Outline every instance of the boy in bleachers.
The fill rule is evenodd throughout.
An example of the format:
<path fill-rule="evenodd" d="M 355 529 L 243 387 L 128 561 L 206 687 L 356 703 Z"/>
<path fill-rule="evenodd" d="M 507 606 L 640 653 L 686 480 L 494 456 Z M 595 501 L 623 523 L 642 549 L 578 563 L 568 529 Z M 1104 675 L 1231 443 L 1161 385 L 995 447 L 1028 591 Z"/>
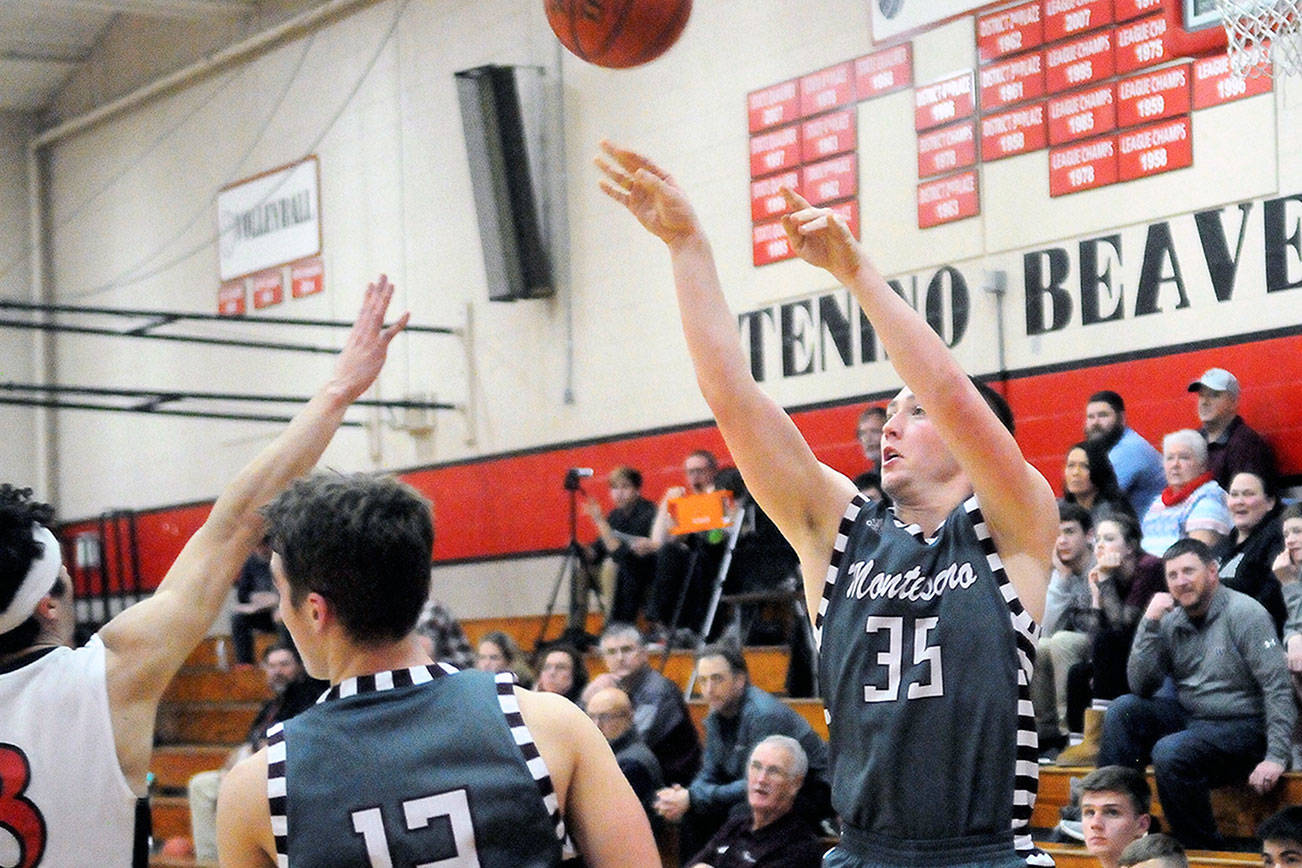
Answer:
<path fill-rule="evenodd" d="M 1262 842 L 1262 860 L 1263 868 L 1285 868 L 1285 866 L 1302 866 L 1302 806 L 1292 806 L 1282 810 L 1263 821 L 1258 830 L 1258 836 Z"/>

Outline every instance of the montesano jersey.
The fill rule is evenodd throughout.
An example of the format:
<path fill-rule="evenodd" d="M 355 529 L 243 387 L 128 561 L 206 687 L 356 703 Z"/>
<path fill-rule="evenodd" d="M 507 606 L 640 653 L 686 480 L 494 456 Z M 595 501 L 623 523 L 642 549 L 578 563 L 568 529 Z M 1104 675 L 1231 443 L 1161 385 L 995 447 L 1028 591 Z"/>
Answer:
<path fill-rule="evenodd" d="M 107 695 L 104 646 L 97 634 L 82 649 L 58 648 L 36 656 L 25 657 L 0 668 L 0 863 L 22 867 L 95 868 L 132 865 L 136 797 L 122 774 L 114 742 Z"/>
<path fill-rule="evenodd" d="M 268 792 L 279 865 L 293 868 L 436 865 L 451 868 L 530 868 L 560 863 L 564 831 L 550 777 L 519 712 L 512 677 L 431 665 L 349 679 L 331 688 L 313 708 L 268 731 Z"/>
<path fill-rule="evenodd" d="M 834 806 L 846 826 L 843 842 L 870 851 L 887 864 L 938 866 L 1012 856 L 1014 848 L 1033 864 L 1053 864 L 1032 847 L 1028 829 L 1038 776 L 1034 720 L 1028 689 L 1037 628 L 1016 597 L 973 497 L 951 512 L 934 538 L 925 538 L 921 528 L 900 523 L 888 507 L 855 497 L 843 517 L 816 624 L 820 678 L 829 724 Z"/>

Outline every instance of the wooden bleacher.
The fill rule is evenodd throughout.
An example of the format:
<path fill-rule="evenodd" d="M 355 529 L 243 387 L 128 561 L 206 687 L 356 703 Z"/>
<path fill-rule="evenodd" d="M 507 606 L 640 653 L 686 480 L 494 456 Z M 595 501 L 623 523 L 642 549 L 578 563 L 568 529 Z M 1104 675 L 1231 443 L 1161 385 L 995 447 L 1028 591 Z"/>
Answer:
<path fill-rule="evenodd" d="M 219 767 L 228 751 L 240 742 L 267 693 L 260 669 L 223 669 L 218 666 L 217 639 L 208 639 L 197 648 L 167 690 L 159 710 L 157 747 L 154 752 L 155 795 L 152 802 L 155 842 L 190 834 L 185 784 L 194 773 Z M 1302 773 L 1287 773 L 1275 793 L 1262 798 L 1244 786 L 1225 788 L 1214 792 L 1213 805 L 1222 834 L 1238 838 L 1250 838 L 1257 822 L 1287 804 L 1302 804 Z M 1047 831 L 1058 823 L 1060 808 L 1069 802 L 1069 778 L 1085 776 L 1091 768 L 1041 766 L 1039 795 L 1032 821 L 1033 828 Z M 783 694 L 789 656 L 786 646 L 745 648 L 753 683 L 771 693 Z M 538 634 L 541 617 L 468 620 L 462 624 L 473 647 L 486 632 L 500 629 L 514 636 L 523 648 L 531 649 Z M 1260 856 L 1252 853 L 1194 853 L 1189 863 L 1196 868 L 1260 864 Z M 1043 843 L 1061 868 L 1097 868 L 1081 845 Z M 783 701 L 803 716 L 821 736 L 828 737 L 821 700 L 788 698 Z M 693 668 L 692 651 L 672 650 L 664 674 L 676 683 L 685 686 Z M 703 736 L 707 705 L 697 697 L 687 703 L 693 721 Z M 153 868 L 179 868 L 204 864 L 192 860 L 157 857 L 150 861 Z M 592 676 L 606 670 L 599 654 L 589 654 L 585 660 Z M 549 624 L 549 639 L 565 626 L 559 615 Z M 586 627 L 593 635 L 600 630 L 599 616 L 591 616 Z M 1153 813 L 1160 817 L 1162 809 L 1155 798 Z M 259 652 L 272 637 L 262 637 Z"/>

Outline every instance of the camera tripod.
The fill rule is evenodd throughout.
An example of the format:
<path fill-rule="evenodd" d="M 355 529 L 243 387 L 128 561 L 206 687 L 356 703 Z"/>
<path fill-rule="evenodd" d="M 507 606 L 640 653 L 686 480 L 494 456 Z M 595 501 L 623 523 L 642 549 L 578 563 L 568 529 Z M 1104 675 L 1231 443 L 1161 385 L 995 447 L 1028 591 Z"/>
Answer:
<path fill-rule="evenodd" d="M 562 584 L 569 584 L 569 609 L 567 625 L 559 639 L 584 652 L 595 642 L 586 629 L 589 595 L 595 596 L 598 609 L 605 616 L 605 607 L 601 597 L 601 590 L 586 553 L 577 538 L 577 496 L 582 490 L 579 480 L 581 474 L 572 469 L 566 473 L 564 486 L 569 495 L 569 539 L 562 562 L 554 582 L 535 645 L 536 650 L 542 646 L 555 609 Z"/>

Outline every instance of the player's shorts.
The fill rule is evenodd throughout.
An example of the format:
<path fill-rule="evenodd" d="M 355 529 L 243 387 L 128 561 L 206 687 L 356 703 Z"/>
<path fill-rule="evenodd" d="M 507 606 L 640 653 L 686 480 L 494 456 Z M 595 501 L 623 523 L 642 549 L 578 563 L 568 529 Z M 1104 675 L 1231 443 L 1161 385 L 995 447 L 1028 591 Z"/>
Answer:
<path fill-rule="evenodd" d="M 932 842 L 908 842 L 886 839 L 847 825 L 843 827 L 841 842 L 824 856 L 822 868 L 1026 868 L 1026 861 L 1013 850 L 1011 834 L 994 836 L 988 839 L 968 838 L 956 849 L 954 839 Z"/>

